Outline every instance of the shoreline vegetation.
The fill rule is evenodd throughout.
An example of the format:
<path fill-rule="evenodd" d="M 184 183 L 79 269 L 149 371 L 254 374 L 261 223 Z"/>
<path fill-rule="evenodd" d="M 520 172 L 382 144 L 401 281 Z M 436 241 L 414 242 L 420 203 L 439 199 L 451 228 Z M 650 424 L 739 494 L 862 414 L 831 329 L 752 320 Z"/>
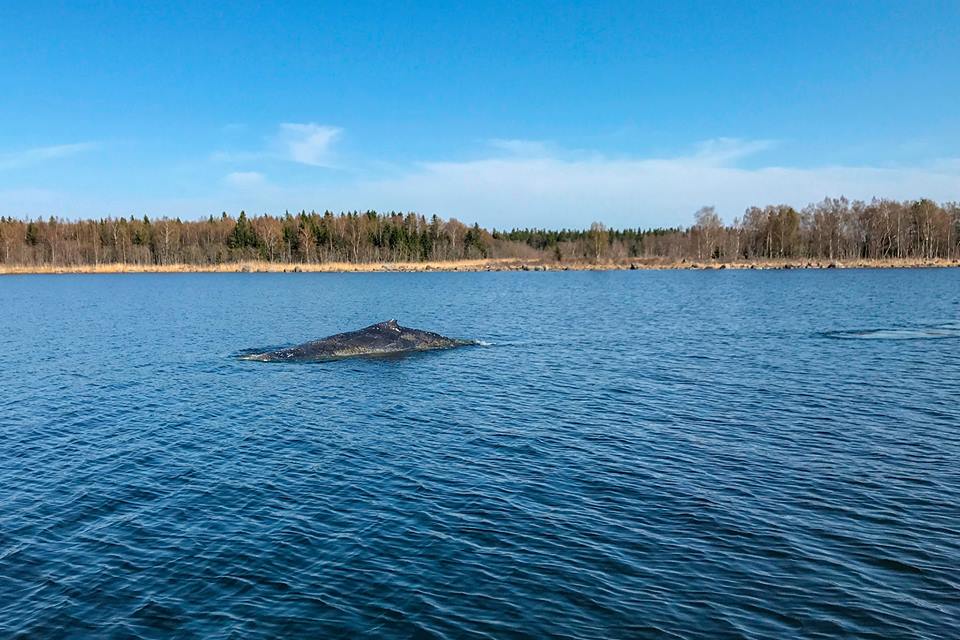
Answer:
<path fill-rule="evenodd" d="M 557 262 L 502 258 L 447 261 L 398 262 L 390 263 L 284 263 L 261 261 L 245 261 L 207 265 L 177 264 L 130 264 L 114 263 L 90 265 L 57 266 L 45 265 L 0 265 L 0 275 L 77 274 L 196 273 L 363 273 L 386 272 L 459 272 L 660 270 L 726 270 L 851 269 L 924 268 L 960 268 L 960 259 L 861 259 L 850 261 L 745 260 L 737 261 L 675 261 L 660 259 L 636 259 L 625 261 L 591 262 Z"/>
<path fill-rule="evenodd" d="M 689 227 L 612 229 L 597 221 L 587 229 L 516 228 L 501 231 L 413 213 L 334 212 L 248 216 L 242 210 L 236 218 L 226 213 L 188 222 L 177 218 L 122 217 L 80 220 L 0 218 L 0 273 L 243 272 L 285 272 L 454 271 L 776 268 L 935 267 L 960 265 L 960 202 L 937 203 L 929 199 L 852 201 L 842 198 L 828 198 L 798 210 L 786 204 L 750 208 L 726 225 L 711 206 L 700 208 Z"/>

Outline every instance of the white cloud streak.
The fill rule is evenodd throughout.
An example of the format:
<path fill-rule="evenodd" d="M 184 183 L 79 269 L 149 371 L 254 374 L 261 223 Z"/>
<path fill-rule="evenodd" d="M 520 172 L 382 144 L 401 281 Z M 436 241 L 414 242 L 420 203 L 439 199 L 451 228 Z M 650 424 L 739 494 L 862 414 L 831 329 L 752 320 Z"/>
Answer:
<path fill-rule="evenodd" d="M 276 141 L 282 150 L 283 155 L 291 161 L 312 166 L 327 167 L 332 166 L 332 144 L 342 135 L 342 129 L 313 123 L 300 124 L 296 123 L 282 123 Z"/>
<path fill-rule="evenodd" d="M 77 143 L 38 147 L 15 152 L 0 154 L 0 169 L 17 169 L 43 163 L 47 161 L 65 158 L 96 149 L 99 145 L 93 141 Z"/>
<path fill-rule="evenodd" d="M 688 153 L 671 157 L 611 157 L 589 152 L 564 152 L 544 143 L 492 145 L 489 156 L 471 160 L 427 162 L 413 165 L 389 177 L 343 178 L 326 184 L 282 182 L 275 176 L 269 181 L 259 171 L 237 171 L 225 177 L 219 185 L 197 189 L 195 198 L 134 201 L 114 195 L 113 202 L 87 194 L 63 195 L 72 210 L 55 213 L 66 215 L 128 214 L 132 210 L 198 218 L 220 210 L 276 213 L 303 209 L 362 210 L 367 209 L 417 211 L 501 228 L 516 226 L 586 227 L 595 219 L 617 227 L 690 225 L 694 211 L 702 205 L 714 205 L 727 222 L 742 214 L 748 206 L 781 203 L 802 206 L 832 195 L 864 200 L 875 196 L 899 199 L 929 197 L 939 201 L 960 200 L 960 158 L 945 158 L 920 165 L 895 167 L 825 165 L 812 167 L 765 166 L 744 168 L 739 162 L 771 147 L 771 141 L 719 139 L 702 143 Z M 31 213 L 30 201 L 49 212 L 51 196 L 33 198 L 25 191 L 14 200 L 23 207 L 3 212 L 16 215 Z M 303 130 L 298 140 L 311 137 Z M 303 157 L 317 161 L 312 152 Z"/>
<path fill-rule="evenodd" d="M 452 216 L 493 226 L 518 226 L 583 227 L 598 219 L 612 225 L 638 227 L 690 224 L 693 212 L 702 205 L 715 205 L 727 221 L 741 215 L 748 206 L 782 203 L 800 206 L 832 196 L 868 199 L 875 196 L 902 199 L 929 197 L 942 201 L 960 198 L 960 163 L 949 158 L 923 166 L 891 168 L 864 166 L 779 167 L 741 168 L 736 161 L 771 147 L 773 142 L 721 139 L 704 143 L 691 155 L 663 158 L 611 158 L 598 155 L 582 158 L 506 156 L 459 162 L 428 162 L 397 178 L 366 182 L 338 195 L 355 197 L 352 201 L 334 204 L 349 207 L 401 208 Z"/>
<path fill-rule="evenodd" d="M 501 139 L 497 138 L 488 141 L 489 146 L 494 149 L 512 155 L 530 157 L 545 157 L 553 154 L 555 150 L 555 146 L 548 142 L 544 141 L 517 139 Z"/>
<path fill-rule="evenodd" d="M 318 167 L 333 168 L 335 156 L 333 149 L 335 142 L 342 136 L 343 130 L 337 127 L 312 123 L 281 123 L 276 133 L 267 138 L 265 148 L 254 151 L 242 150 L 236 151 L 219 150 L 212 153 L 209 158 L 213 162 L 238 163 L 266 160 L 291 162 Z"/>
<path fill-rule="evenodd" d="M 697 151 L 694 157 L 710 164 L 722 164 L 732 162 L 772 148 L 777 145 L 776 141 L 770 140 L 744 140 L 736 138 L 728 138 L 722 137 L 704 141 L 697 145 Z"/>
<path fill-rule="evenodd" d="M 224 177 L 224 181 L 227 185 L 241 189 L 248 189 L 260 187 L 266 184 L 266 179 L 263 174 L 255 171 L 239 171 L 229 173 Z"/>

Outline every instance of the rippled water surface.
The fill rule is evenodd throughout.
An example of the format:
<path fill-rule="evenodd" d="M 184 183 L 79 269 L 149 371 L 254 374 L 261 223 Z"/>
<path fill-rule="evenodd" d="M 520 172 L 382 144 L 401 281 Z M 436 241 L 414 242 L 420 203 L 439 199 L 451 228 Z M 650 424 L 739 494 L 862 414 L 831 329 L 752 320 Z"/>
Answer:
<path fill-rule="evenodd" d="M 251 274 L 4 277 L 0 287 L 0 637 L 240 637 L 641 638 L 801 637 L 956 638 L 960 622 L 960 270 L 850 271 L 416 274 Z M 388 319 L 489 345 L 406 357 L 297 365 L 241 361 L 232 356 L 245 348 L 298 342 Z"/>

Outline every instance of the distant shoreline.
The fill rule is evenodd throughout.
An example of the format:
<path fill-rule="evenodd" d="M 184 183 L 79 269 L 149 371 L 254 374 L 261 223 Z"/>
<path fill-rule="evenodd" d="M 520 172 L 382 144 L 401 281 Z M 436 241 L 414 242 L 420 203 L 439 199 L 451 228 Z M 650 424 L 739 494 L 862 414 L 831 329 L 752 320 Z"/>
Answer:
<path fill-rule="evenodd" d="M 660 258 L 639 258 L 596 262 L 555 262 L 540 260 L 510 259 L 446 261 L 353 263 L 336 262 L 318 263 L 284 263 L 260 261 L 247 261 L 205 265 L 177 264 L 162 265 L 144 264 L 110 264 L 63 266 L 0 265 L 0 275 L 75 274 L 167 273 L 363 273 L 386 272 L 464 272 L 662 270 L 693 270 L 752 269 L 761 270 L 870 268 L 875 269 L 898 268 L 935 268 L 960 267 L 960 260 L 932 259 L 899 259 L 830 261 L 789 259 L 779 260 L 708 261 L 668 260 Z"/>

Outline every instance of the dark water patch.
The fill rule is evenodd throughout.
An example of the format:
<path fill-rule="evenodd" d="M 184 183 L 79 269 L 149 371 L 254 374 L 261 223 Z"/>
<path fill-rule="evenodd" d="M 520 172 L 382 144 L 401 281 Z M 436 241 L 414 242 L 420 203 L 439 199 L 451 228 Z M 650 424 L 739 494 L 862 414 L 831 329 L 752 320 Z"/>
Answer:
<path fill-rule="evenodd" d="M 820 334 L 826 337 L 838 339 L 867 340 L 921 340 L 951 338 L 960 338 L 960 324 L 952 323 L 934 326 L 896 327 L 879 329 L 831 331 Z"/>

